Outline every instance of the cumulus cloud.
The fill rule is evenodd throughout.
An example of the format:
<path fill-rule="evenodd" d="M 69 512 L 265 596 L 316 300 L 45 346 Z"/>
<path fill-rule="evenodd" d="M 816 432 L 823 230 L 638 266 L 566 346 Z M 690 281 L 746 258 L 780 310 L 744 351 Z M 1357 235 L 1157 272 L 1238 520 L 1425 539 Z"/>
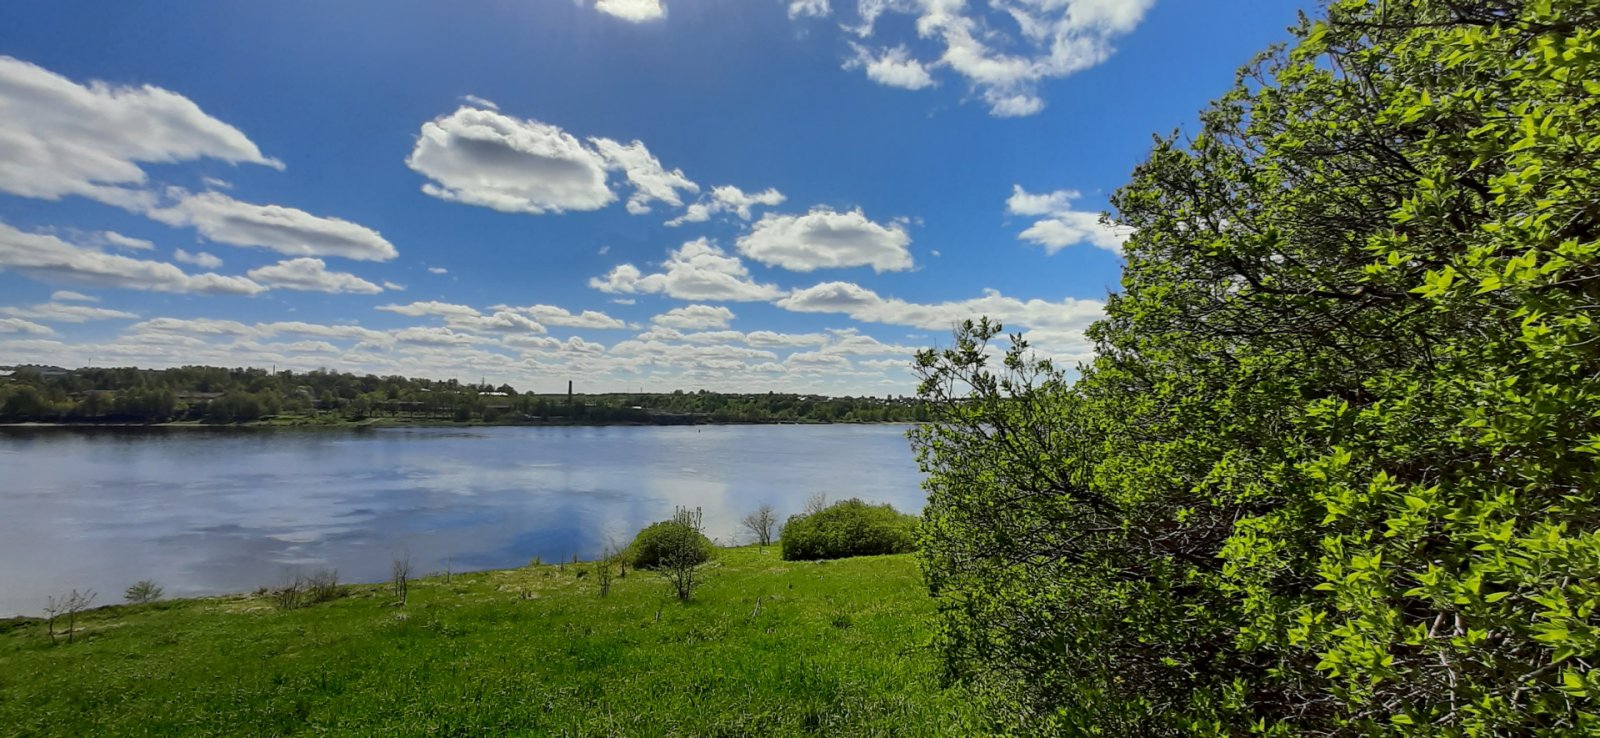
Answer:
<path fill-rule="evenodd" d="M 248 271 L 247 276 L 256 281 L 271 287 L 293 290 L 333 293 L 377 294 L 383 291 L 382 287 L 352 274 L 327 270 L 324 260 L 308 257 L 304 257 L 282 261 Z"/>
<path fill-rule="evenodd" d="M 12 269 L 36 278 L 108 287 L 179 293 L 242 294 L 251 295 L 266 291 L 266 287 L 244 277 L 225 276 L 212 273 L 190 274 L 169 263 L 131 258 L 73 245 L 51 235 L 26 233 L 0 222 L 0 269 Z"/>
<path fill-rule="evenodd" d="M 204 252 L 189 252 L 181 248 L 174 250 L 173 257 L 176 261 L 214 270 L 219 268 L 224 264 L 221 259 L 211 254 Z"/>
<path fill-rule="evenodd" d="M 911 90 L 918 90 L 937 84 L 924 64 L 912 57 L 908 48 L 903 45 L 874 51 L 852 41 L 852 46 L 856 55 L 844 63 L 844 69 L 864 68 L 868 77 L 879 84 Z"/>
<path fill-rule="evenodd" d="M 740 219 L 748 221 L 753 217 L 752 208 L 759 205 L 770 207 L 776 206 L 786 201 L 786 197 L 773 187 L 759 192 L 747 193 L 735 186 L 729 185 L 713 187 L 708 196 L 695 203 L 691 203 L 679 217 L 667 221 L 665 225 L 673 227 L 692 222 L 705 222 L 715 214 L 729 212 L 737 214 Z"/>
<path fill-rule="evenodd" d="M 402 343 L 441 346 L 464 346 L 482 342 L 482 338 L 466 334 L 458 333 L 448 328 L 436 327 L 412 327 L 397 331 L 393 334 L 396 340 Z"/>
<path fill-rule="evenodd" d="M 142 164 L 179 162 L 210 158 L 232 163 L 258 164 L 281 169 L 282 163 L 266 156 L 241 131 L 206 114 L 187 97 L 155 86 L 119 86 L 97 81 L 80 84 L 28 62 L 0 55 L 0 190 L 16 195 L 53 200 L 75 194 L 137 211 L 151 201 Z"/>
<path fill-rule="evenodd" d="M 390 312 L 411 317 L 431 316 L 444 318 L 461 317 L 472 317 L 480 315 L 479 311 L 469 306 L 435 301 L 421 301 L 403 305 L 394 304 L 378 306 L 375 310 Z"/>
<path fill-rule="evenodd" d="M 640 23 L 659 20 L 665 17 L 667 10 L 662 0 L 596 0 L 594 6 L 597 11 L 633 23 Z"/>
<path fill-rule="evenodd" d="M 756 283 L 740 259 L 729 255 L 703 237 L 686 243 L 670 253 L 662 272 L 647 275 L 631 264 L 621 264 L 602 278 L 590 278 L 589 287 L 612 294 L 650 293 L 665 294 L 678 299 L 716 301 L 767 301 L 779 297 L 783 292 L 774 285 Z"/>
<path fill-rule="evenodd" d="M 47 326 L 17 318 L 0 318 L 0 333 L 23 333 L 33 335 L 49 335 L 55 332 Z"/>
<path fill-rule="evenodd" d="M 52 296 L 52 302 L 29 306 L 0 308 L 0 314 L 16 317 L 50 322 L 81 323 L 93 320 L 120 319 L 132 319 L 140 317 L 135 313 L 86 305 L 57 302 L 63 299 L 62 294 L 73 295 L 77 293 L 65 292 L 58 292 Z"/>
<path fill-rule="evenodd" d="M 802 216 L 766 214 L 747 234 L 738 239 L 739 252 L 756 261 L 805 273 L 821 268 L 870 266 L 877 272 L 907 270 L 914 265 L 907 247 L 911 240 L 901 223 L 883 225 L 869 220 L 859 209 L 841 213 L 825 207 L 819 207 Z"/>
<path fill-rule="evenodd" d="M 788 7 L 788 15 L 791 20 L 802 17 L 821 18 L 828 16 L 831 12 L 830 0 L 790 0 Z"/>
<path fill-rule="evenodd" d="M 674 207 L 682 207 L 683 201 L 679 191 L 694 193 L 699 191 L 699 186 L 688 179 L 680 169 L 667 171 L 656 157 L 648 151 L 642 142 L 636 140 L 629 144 L 622 144 L 607 138 L 591 138 L 590 141 L 598 152 L 608 161 L 611 168 L 622 171 L 627 179 L 635 188 L 627 203 L 628 212 L 636 215 L 650 213 L 650 202 L 659 201 Z"/>
<path fill-rule="evenodd" d="M 1071 330 L 1080 331 L 1102 315 L 1104 306 L 1101 301 L 1073 298 L 1052 302 L 1038 299 L 1022 300 L 989 290 L 980 298 L 936 303 L 915 303 L 895 298 L 886 298 L 867 288 L 849 282 L 825 282 L 808 288 L 797 290 L 776 302 L 779 307 L 796 312 L 845 314 L 859 321 L 946 331 L 960 321 L 985 316 L 997 319 L 1012 328 Z"/>
<path fill-rule="evenodd" d="M 1053 254 L 1067 246 L 1085 243 L 1119 254 L 1132 230 L 1126 227 L 1102 223 L 1100 213 L 1072 209 L 1072 202 L 1081 196 L 1075 190 L 1060 190 L 1042 194 L 1028 193 L 1019 185 L 1015 185 L 1006 206 L 1009 214 L 1024 216 L 1043 216 L 1020 234 L 1019 238 L 1041 245 L 1048 254 Z"/>
<path fill-rule="evenodd" d="M 884 44 L 875 49 L 858 47 L 847 68 L 864 68 L 869 78 L 886 85 L 916 89 L 934 84 L 929 69 L 947 69 L 962 79 L 988 106 L 992 116 L 1013 117 L 1036 114 L 1046 106 L 1037 89 L 1046 80 L 1066 77 L 1104 62 L 1114 51 L 1113 41 L 1135 29 L 1155 0 L 991 0 L 987 3 L 967 3 L 956 0 L 857 0 L 860 24 L 846 29 L 863 39 L 874 36 L 878 19 L 887 12 L 914 16 L 917 36 L 938 52 L 919 60 L 902 44 Z"/>
<path fill-rule="evenodd" d="M 429 272 L 436 275 L 443 275 L 448 273 L 448 269 L 441 267 L 428 267 L 427 270 Z"/>
<path fill-rule="evenodd" d="M 98 302 L 99 298 L 78 292 L 67 290 L 57 290 L 52 293 L 50 297 L 51 301 L 69 301 Z"/>
<path fill-rule="evenodd" d="M 415 317 L 429 316 L 441 318 L 448 327 L 459 330 L 480 332 L 487 331 L 542 334 L 547 332 L 544 325 L 515 308 L 500 306 L 492 308 L 492 312 L 486 314 L 471 306 L 433 301 L 422 301 L 403 305 L 394 304 L 379 306 L 377 310 Z"/>
<path fill-rule="evenodd" d="M 318 216 L 291 207 L 245 203 L 220 193 L 210 192 L 194 194 L 174 189 L 175 203 L 147 211 L 150 217 L 172 226 L 192 226 L 210 241 L 238 246 L 266 248 L 290 256 L 332 256 L 356 260 L 385 261 L 397 256 L 396 248 L 376 231 L 342 219 Z"/>
<path fill-rule="evenodd" d="M 681 330 L 703 330 L 715 328 L 725 328 L 735 315 L 728 307 L 696 304 L 672 309 L 651 318 L 651 322 L 656 325 Z"/>
<path fill-rule="evenodd" d="M 633 191 L 626 204 L 632 214 L 650 213 L 652 203 L 659 202 L 675 208 L 683 206 L 683 194 L 699 192 L 699 187 L 679 169 L 667 169 L 640 140 L 624 143 L 600 136 L 585 141 L 555 125 L 506 115 L 492 109 L 464 107 L 425 124 L 406 164 L 432 181 L 424 185 L 423 192 L 442 199 L 515 213 L 542 214 L 599 210 L 615 202 L 618 196 L 609 183 L 610 172 L 617 172 Z"/>
<path fill-rule="evenodd" d="M 587 310 L 575 314 L 565 308 L 542 304 L 521 307 L 498 305 L 491 308 L 498 311 L 503 310 L 524 314 L 545 325 L 551 326 L 592 329 L 621 329 L 627 327 L 624 322 L 599 311 Z"/>
<path fill-rule="evenodd" d="M 147 240 L 130 237 L 113 231 L 105 231 L 100 233 L 100 237 L 107 245 L 117 248 L 132 250 L 154 250 L 154 243 Z"/>
<path fill-rule="evenodd" d="M 432 181 L 422 187 L 425 193 L 446 200 L 487 207 L 501 211 L 537 214 L 597 210 L 610 204 L 617 198 L 607 185 L 607 159 L 558 126 L 508 116 L 495 111 L 465 107 L 424 124 L 406 164 Z"/>

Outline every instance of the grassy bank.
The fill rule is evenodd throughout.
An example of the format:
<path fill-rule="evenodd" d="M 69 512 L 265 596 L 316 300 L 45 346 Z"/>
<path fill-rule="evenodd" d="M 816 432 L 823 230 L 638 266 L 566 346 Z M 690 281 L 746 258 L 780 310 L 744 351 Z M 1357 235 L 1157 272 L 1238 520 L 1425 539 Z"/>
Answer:
<path fill-rule="evenodd" d="M 671 601 L 664 582 L 649 573 L 631 571 L 602 599 L 588 566 L 568 564 L 425 578 L 412 583 L 407 605 L 396 606 L 387 587 L 359 585 L 335 601 L 280 612 L 266 596 L 235 596 L 105 608 L 80 616 L 74 644 L 50 645 L 43 623 L 21 623 L 0 637 L 0 735 L 282 735 L 297 733 L 425 735 L 696 736 L 803 735 L 873 736 L 970 735 L 970 710 L 959 691 L 939 688 L 928 643 L 931 605 L 910 556 L 868 557 L 816 564 L 782 562 L 776 548 L 723 549 L 693 603 Z"/>

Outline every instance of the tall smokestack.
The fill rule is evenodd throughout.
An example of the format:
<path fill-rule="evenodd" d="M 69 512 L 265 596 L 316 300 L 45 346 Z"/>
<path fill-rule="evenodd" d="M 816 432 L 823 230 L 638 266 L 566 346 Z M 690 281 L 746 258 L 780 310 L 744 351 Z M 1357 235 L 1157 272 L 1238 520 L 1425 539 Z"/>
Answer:
<path fill-rule="evenodd" d="M 571 407 L 573 400 L 573 381 L 569 380 L 567 393 L 568 403 Z"/>

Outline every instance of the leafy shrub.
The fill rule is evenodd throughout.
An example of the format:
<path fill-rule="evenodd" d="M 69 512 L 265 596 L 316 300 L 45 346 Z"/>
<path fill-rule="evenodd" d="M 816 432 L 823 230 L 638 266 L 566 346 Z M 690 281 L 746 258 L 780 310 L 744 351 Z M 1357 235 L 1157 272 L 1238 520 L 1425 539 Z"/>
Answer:
<path fill-rule="evenodd" d="M 1342 0 L 1325 4 L 1327 20 L 1300 24 L 1294 48 L 1261 56 L 1207 112 L 1194 135 L 1160 140 L 1112 202 L 1128 235 L 1122 286 L 1088 334 L 1097 355 L 1074 373 L 1035 359 L 1020 335 L 1000 362 L 987 349 L 1002 329 L 987 320 L 963 324 L 950 348 L 919 354 L 920 395 L 938 416 L 912 432 L 929 493 L 922 545 L 924 573 L 940 607 L 939 642 L 948 672 L 979 688 L 1003 720 L 1027 735 L 1522 736 L 1596 735 L 1600 716 L 1600 320 L 1600 176 L 1600 5 L 1591 0 Z"/>
<path fill-rule="evenodd" d="M 857 499 L 847 499 L 815 512 L 791 517 L 781 531 L 780 542 L 784 560 L 814 560 L 901 553 L 915 550 L 916 517 L 900 513 L 888 504 L 872 505 Z"/>
<path fill-rule="evenodd" d="M 655 523 L 641 530 L 629 548 L 628 557 L 636 568 L 657 569 L 677 558 L 683 563 L 698 565 L 709 560 L 713 550 L 710 540 L 702 533 L 686 522 L 674 520 Z"/>
<path fill-rule="evenodd" d="M 337 571 L 332 569 L 321 569 L 310 575 L 305 582 L 305 590 L 308 601 L 312 604 L 330 601 L 342 596 L 343 592 L 339 586 Z"/>
<path fill-rule="evenodd" d="M 163 588 L 151 580 L 142 580 L 125 589 L 125 600 L 131 604 L 143 604 L 159 600 L 163 594 Z"/>

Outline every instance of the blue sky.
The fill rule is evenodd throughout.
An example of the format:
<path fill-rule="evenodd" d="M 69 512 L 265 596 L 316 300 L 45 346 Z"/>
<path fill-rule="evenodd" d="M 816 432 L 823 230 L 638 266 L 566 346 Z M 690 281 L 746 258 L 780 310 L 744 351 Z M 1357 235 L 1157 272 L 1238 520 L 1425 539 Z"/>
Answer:
<path fill-rule="evenodd" d="M 989 313 L 1069 363 L 1089 354 L 1081 334 L 1117 284 L 1123 231 L 1097 218 L 1157 135 L 1186 129 L 1254 53 L 1284 38 L 1301 4 L 1285 2 L 1127 0 L 502 0 L 464 5 L 434 2 L 110 3 L 17 0 L 0 6 L 0 364 L 278 366 L 509 382 L 523 389 L 637 389 L 793 390 L 845 394 L 910 394 L 909 352 L 945 340 L 955 320 Z"/>

